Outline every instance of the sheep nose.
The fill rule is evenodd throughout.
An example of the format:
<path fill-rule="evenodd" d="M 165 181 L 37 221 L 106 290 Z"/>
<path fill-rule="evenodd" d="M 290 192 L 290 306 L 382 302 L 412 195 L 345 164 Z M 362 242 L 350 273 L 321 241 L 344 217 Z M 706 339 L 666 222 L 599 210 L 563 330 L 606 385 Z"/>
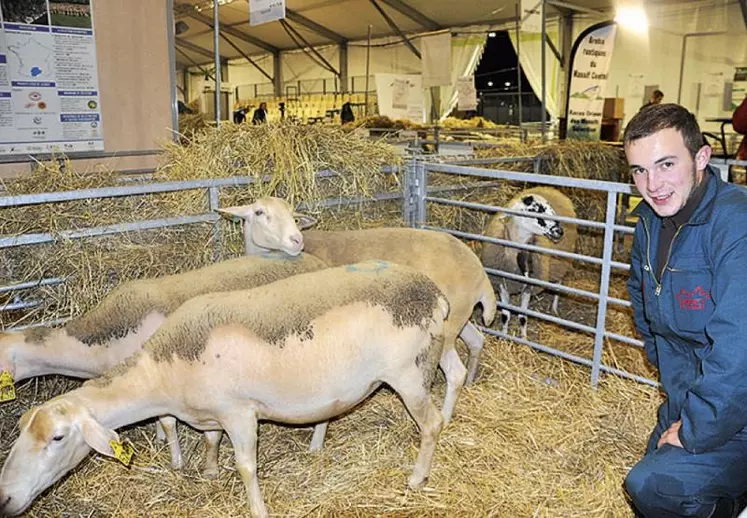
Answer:
<path fill-rule="evenodd" d="M 6 499 L 1 492 L 0 494 L 0 516 L 6 516 L 6 514 L 4 510 L 9 503 L 11 502 L 12 498 L 10 495 Z"/>
<path fill-rule="evenodd" d="M 290 237 L 290 241 L 295 244 L 298 245 L 302 245 L 303 243 L 303 238 L 302 234 L 298 233 L 300 234 L 295 234 L 291 236 Z"/>

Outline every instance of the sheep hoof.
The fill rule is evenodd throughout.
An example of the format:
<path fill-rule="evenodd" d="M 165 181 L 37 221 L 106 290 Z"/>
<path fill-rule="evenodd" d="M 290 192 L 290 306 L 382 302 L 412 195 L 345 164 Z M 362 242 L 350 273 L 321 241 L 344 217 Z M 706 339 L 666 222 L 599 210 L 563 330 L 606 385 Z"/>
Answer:
<path fill-rule="evenodd" d="M 409 477 L 408 482 L 408 487 L 412 490 L 417 490 L 421 489 L 426 485 L 428 478 L 420 476 L 414 474 Z"/>
<path fill-rule="evenodd" d="M 177 460 L 172 460 L 171 466 L 172 470 L 177 471 L 181 471 L 183 468 L 183 462 L 181 458 Z"/>
<path fill-rule="evenodd" d="M 208 479 L 214 479 L 218 477 L 218 471 L 217 467 L 211 467 L 209 468 L 204 468 L 201 473 L 202 477 Z"/>

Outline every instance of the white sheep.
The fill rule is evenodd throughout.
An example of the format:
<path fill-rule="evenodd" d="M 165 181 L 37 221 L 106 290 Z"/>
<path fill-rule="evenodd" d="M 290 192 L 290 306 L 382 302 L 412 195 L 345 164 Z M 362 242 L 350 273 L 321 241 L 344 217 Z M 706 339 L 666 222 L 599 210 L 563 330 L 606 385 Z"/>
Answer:
<path fill-rule="evenodd" d="M 443 355 L 440 364 L 447 381 L 447 392 L 443 407 L 445 423 L 449 423 L 462 385 L 472 383 L 475 377 L 484 341 L 483 335 L 469 321 L 475 306 L 479 303 L 483 308 L 482 319 L 489 326 L 495 316 L 496 306 L 495 294 L 479 259 L 465 243 L 448 233 L 408 228 L 374 228 L 361 230 L 339 231 L 304 231 L 305 252 L 318 257 L 331 267 L 366 260 L 379 259 L 408 266 L 428 275 L 439 287 L 449 300 L 451 311 L 447 320 Z M 467 370 L 456 353 L 456 339 L 460 335 L 470 350 Z"/>
<path fill-rule="evenodd" d="M 575 250 L 577 238 L 577 225 L 542 218 L 542 215 L 559 216 L 575 218 L 576 214 L 572 201 L 558 190 L 548 187 L 541 186 L 522 191 L 509 201 L 506 205 L 508 209 L 530 213 L 534 217 L 523 217 L 497 213 L 490 221 L 485 231 L 486 236 L 512 241 L 521 244 L 527 244 L 571 252 Z M 549 255 L 489 243 L 484 243 L 480 258 L 486 267 L 549 282 L 560 283 L 571 265 L 571 260 Z M 521 309 L 528 309 L 531 295 L 543 291 L 541 287 L 530 285 L 503 277 L 496 277 L 493 282 L 503 304 L 510 304 L 510 296 L 517 293 L 521 295 Z M 502 309 L 501 314 L 503 332 L 507 333 L 510 316 L 509 310 Z M 527 318 L 522 313 L 519 317 L 522 337 L 527 338 Z M 558 294 L 553 299 L 553 311 L 557 313 Z"/>
<path fill-rule="evenodd" d="M 189 299 L 205 293 L 252 288 L 301 273 L 325 269 L 326 264 L 314 257 L 301 253 L 303 238 L 294 220 L 292 210 L 285 200 L 275 198 L 260 198 L 250 205 L 228 211 L 248 221 L 244 229 L 254 255 L 225 261 L 203 268 L 179 274 L 150 279 L 130 281 L 114 289 L 96 308 L 58 328 L 34 328 L 20 332 L 0 333 L 0 371 L 7 370 L 16 381 L 47 374 L 59 374 L 88 379 L 99 375 L 138 351 L 171 313 Z M 173 416 L 162 416 L 157 427 L 159 439 L 168 441 L 174 469 L 181 469 L 182 459 Z M 208 454 L 208 459 L 215 459 L 215 464 L 206 463 L 205 474 L 211 476 L 217 473 L 217 445 L 212 437 L 206 436 L 207 450 L 215 448 L 216 454 Z"/>
<path fill-rule="evenodd" d="M 20 436 L 12 448 L 0 474 L 0 515 L 18 515 L 28 508 L 36 496 L 84 459 L 92 448 L 104 455 L 114 456 L 112 441 L 120 441 L 115 429 L 156 416 L 173 415 L 202 431 L 225 430 L 232 442 L 239 472 L 245 484 L 252 516 L 267 517 L 257 478 L 257 431 L 259 419 L 299 424 L 328 420 L 353 408 L 384 382 L 396 391 L 421 430 L 421 444 L 409 486 L 416 490 L 426 483 L 443 420 L 429 393 L 443 344 L 444 321 L 449 311 L 448 301 L 428 277 L 411 269 L 382 261 L 372 261 L 300 275 L 250 290 L 204 295 L 190 300 L 177 309 L 136 354 L 98 378 L 25 413 L 20 422 Z"/>

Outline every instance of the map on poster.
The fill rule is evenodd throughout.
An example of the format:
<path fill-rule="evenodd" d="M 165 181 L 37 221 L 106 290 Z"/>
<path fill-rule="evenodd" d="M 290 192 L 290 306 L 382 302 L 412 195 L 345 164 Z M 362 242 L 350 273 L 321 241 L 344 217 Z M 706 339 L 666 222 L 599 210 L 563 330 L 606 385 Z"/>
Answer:
<path fill-rule="evenodd" d="M 0 0 L 0 121 L 0 155 L 9 155 L 37 153 L 95 151 L 104 149 L 93 20 L 91 0 Z"/>

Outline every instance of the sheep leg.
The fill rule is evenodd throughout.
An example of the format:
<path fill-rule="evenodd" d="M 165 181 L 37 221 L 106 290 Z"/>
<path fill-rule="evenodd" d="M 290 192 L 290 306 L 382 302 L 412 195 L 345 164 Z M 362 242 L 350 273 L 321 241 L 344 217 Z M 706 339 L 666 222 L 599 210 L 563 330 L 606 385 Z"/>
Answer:
<path fill-rule="evenodd" d="M 160 420 L 156 420 L 156 441 L 160 443 L 165 443 L 167 438 Z"/>
<path fill-rule="evenodd" d="M 183 466 L 183 463 L 178 436 L 176 430 L 176 419 L 171 416 L 163 416 L 159 418 L 157 425 L 157 437 L 158 435 L 158 426 L 160 425 L 171 454 L 171 465 L 173 470 L 181 470 Z"/>
<path fill-rule="evenodd" d="M 323 446 L 329 422 L 330 421 L 326 421 L 315 425 L 313 435 L 310 446 L 309 450 L 311 452 L 320 450 Z"/>
<path fill-rule="evenodd" d="M 444 425 L 448 424 L 451 420 L 458 397 L 466 378 L 467 370 L 458 355 L 455 348 L 456 334 L 452 332 L 454 330 L 447 330 L 447 335 L 444 341 L 443 351 L 439 360 L 439 365 L 444 373 L 447 382 L 446 393 L 442 409 Z"/>
<path fill-rule="evenodd" d="M 218 476 L 218 465 L 219 447 L 223 432 L 219 430 L 217 431 L 204 431 L 204 441 L 206 453 L 205 461 L 205 465 L 202 471 L 203 478 L 214 478 Z"/>
<path fill-rule="evenodd" d="M 467 346 L 469 350 L 469 358 L 467 366 L 467 376 L 465 384 L 470 386 L 474 381 L 485 340 L 484 335 L 479 331 L 475 325 L 468 321 L 461 331 L 460 336 Z"/>
<path fill-rule="evenodd" d="M 252 517 L 257 518 L 267 518 L 268 514 L 264 502 L 257 478 L 257 446 L 258 420 L 255 412 L 251 411 L 240 415 L 233 414 L 230 419 L 223 423 L 224 428 L 231 440 L 233 445 L 237 468 L 245 485 L 248 503 Z"/>
<path fill-rule="evenodd" d="M 399 378 L 388 383 L 400 396 L 409 412 L 419 427 L 421 434 L 421 441 L 417 459 L 412 473 L 408 480 L 408 486 L 414 490 L 422 488 L 426 483 L 429 475 L 436 446 L 440 433 L 444 425 L 443 417 L 433 402 L 425 386 L 423 372 L 414 364 L 407 372 L 402 374 Z"/>
<path fill-rule="evenodd" d="M 508 330 L 509 322 L 511 315 L 510 311 L 506 309 L 501 309 L 501 319 L 503 326 L 502 332 L 505 334 L 508 334 Z M 510 304 L 510 295 L 507 288 L 504 283 L 500 283 L 500 299 L 502 304 L 506 305 Z"/>
<path fill-rule="evenodd" d="M 521 310 L 527 310 L 528 308 L 531 296 L 531 292 L 530 289 L 524 289 L 521 293 Z M 527 338 L 527 315 L 522 313 L 519 317 L 519 321 L 521 326 L 521 337 L 526 340 Z"/>
<path fill-rule="evenodd" d="M 558 306 L 560 293 L 556 291 L 553 296 L 552 308 L 552 312 L 556 315 L 558 315 Z M 558 282 L 556 284 L 560 285 L 562 283 Z"/>

